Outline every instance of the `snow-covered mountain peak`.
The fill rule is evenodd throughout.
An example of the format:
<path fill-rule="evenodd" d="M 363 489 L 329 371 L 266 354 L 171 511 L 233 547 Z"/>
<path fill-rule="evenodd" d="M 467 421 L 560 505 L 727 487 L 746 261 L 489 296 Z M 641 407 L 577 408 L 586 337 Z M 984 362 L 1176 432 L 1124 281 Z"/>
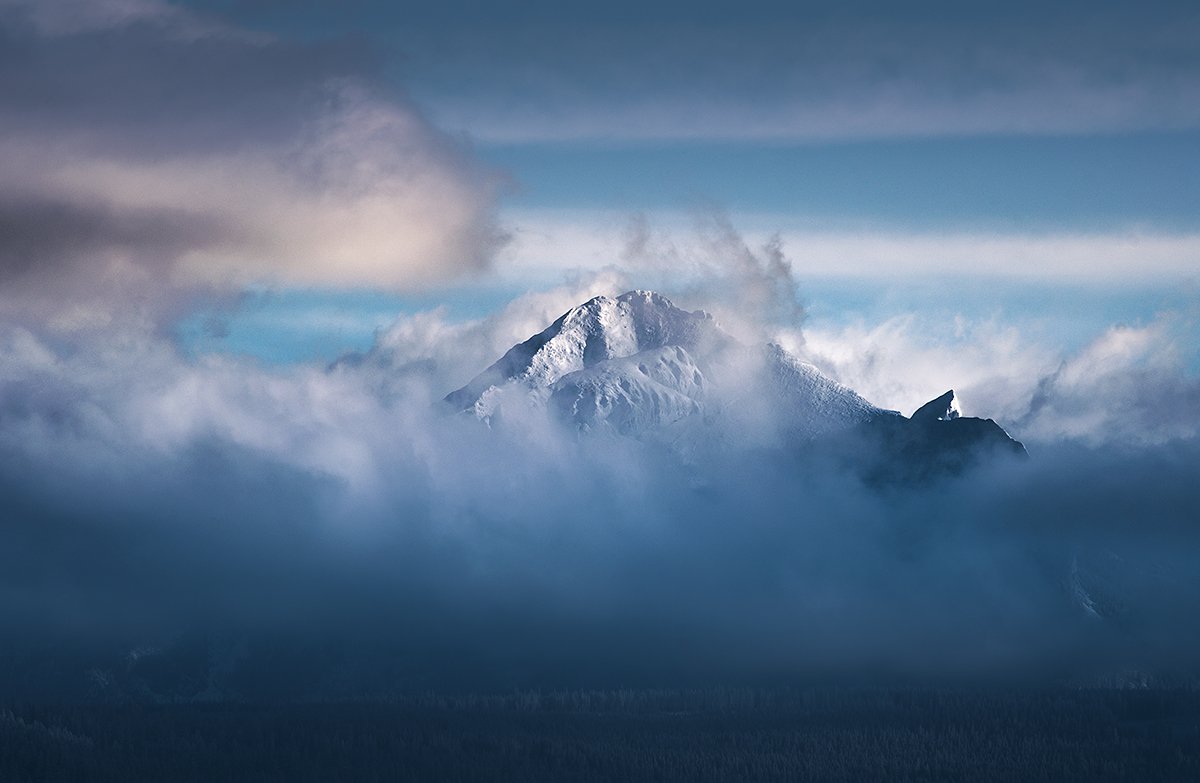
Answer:
<path fill-rule="evenodd" d="M 462 388 L 446 396 L 447 401 L 465 410 L 475 406 L 490 388 L 512 383 L 521 383 L 535 390 L 549 390 L 561 377 L 610 360 L 632 356 L 642 351 L 671 346 L 693 349 L 729 340 L 709 314 L 702 311 L 688 312 L 677 307 L 667 298 L 654 292 L 635 290 L 616 297 L 597 296 L 569 310 L 545 330 L 511 349 L 494 364 Z"/>

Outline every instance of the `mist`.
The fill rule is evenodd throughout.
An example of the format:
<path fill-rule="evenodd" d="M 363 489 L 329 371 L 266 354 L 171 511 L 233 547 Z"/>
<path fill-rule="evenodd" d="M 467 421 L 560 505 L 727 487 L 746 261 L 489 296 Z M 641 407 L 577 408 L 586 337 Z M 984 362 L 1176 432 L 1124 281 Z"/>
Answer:
<path fill-rule="evenodd" d="M 516 409 L 490 426 L 440 403 L 451 387 L 437 361 L 477 328 L 524 328 L 517 313 L 578 292 L 571 288 L 516 300 L 501 316 L 444 330 L 414 358 L 272 368 L 233 358 L 186 359 L 170 341 L 145 331 L 63 347 L 25 329 L 8 328 L 0 342 L 1 605 L 10 692 L 129 698 L 338 698 L 434 687 L 608 686 L 700 682 L 792 682 L 815 678 L 1086 680 L 1134 671 L 1159 676 L 1189 676 L 1200 644 L 1189 620 L 1200 607 L 1200 584 L 1189 555 L 1200 542 L 1200 446 L 1189 426 L 1151 443 L 1104 436 L 1039 438 L 1029 460 L 981 460 L 965 473 L 916 485 L 871 483 L 856 468 L 856 455 L 815 445 L 781 446 L 761 426 L 730 428 L 711 449 L 681 451 L 662 441 L 576 430 L 543 408 Z M 1113 366 L 1100 388 L 1123 390 Z M 395 351 L 398 325 L 378 339 Z"/>

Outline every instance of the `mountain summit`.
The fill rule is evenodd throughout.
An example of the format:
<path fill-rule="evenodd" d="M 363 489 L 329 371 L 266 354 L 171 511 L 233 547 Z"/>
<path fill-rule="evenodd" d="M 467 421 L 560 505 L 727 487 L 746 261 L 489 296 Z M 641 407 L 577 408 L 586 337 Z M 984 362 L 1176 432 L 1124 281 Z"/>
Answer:
<path fill-rule="evenodd" d="M 456 408 L 489 420 L 516 399 L 546 406 L 583 429 L 611 429 L 626 435 L 643 435 L 700 414 L 722 413 L 732 418 L 763 406 L 792 439 L 806 438 L 849 427 L 886 413 L 775 344 L 754 348 L 741 345 L 705 311 L 685 311 L 660 294 L 636 289 L 616 297 L 598 296 L 566 312 L 549 327 L 513 348 L 462 388 L 444 398 Z"/>
<path fill-rule="evenodd" d="M 445 400 L 460 410 L 474 409 L 483 416 L 491 412 L 488 403 L 490 391 L 520 383 L 532 390 L 550 390 L 563 376 L 646 351 L 671 346 L 690 351 L 715 345 L 729 339 L 716 325 L 712 316 L 702 311 L 688 312 L 677 307 L 666 298 L 654 292 L 634 290 L 617 297 L 598 296 L 568 311 L 543 331 L 507 351 L 501 358 L 463 387 L 446 396 Z"/>

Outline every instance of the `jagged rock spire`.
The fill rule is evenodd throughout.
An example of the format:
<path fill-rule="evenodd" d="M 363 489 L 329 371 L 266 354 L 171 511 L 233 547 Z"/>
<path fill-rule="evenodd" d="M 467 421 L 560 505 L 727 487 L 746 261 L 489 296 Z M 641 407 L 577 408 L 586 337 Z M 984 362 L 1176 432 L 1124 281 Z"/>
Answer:
<path fill-rule="evenodd" d="M 951 389 L 917 409 L 910 417 L 912 421 L 947 421 L 959 418 L 961 414 L 954 391 Z"/>

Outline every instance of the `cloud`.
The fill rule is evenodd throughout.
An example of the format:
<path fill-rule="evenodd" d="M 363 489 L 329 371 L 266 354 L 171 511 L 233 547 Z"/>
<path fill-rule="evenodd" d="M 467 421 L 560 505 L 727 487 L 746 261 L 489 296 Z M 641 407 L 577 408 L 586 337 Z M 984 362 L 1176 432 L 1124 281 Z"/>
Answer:
<path fill-rule="evenodd" d="M 363 366 L 385 383 L 396 373 L 414 370 L 428 378 L 443 394 L 461 386 L 498 358 L 512 346 L 541 331 L 572 307 L 599 295 L 615 296 L 630 288 L 626 274 L 611 267 L 589 274 L 583 274 L 550 290 L 529 292 L 517 297 L 497 312 L 481 319 L 458 321 L 451 319 L 443 308 L 396 318 L 393 323 L 378 331 L 372 347 L 364 355 L 348 355 L 342 362 Z"/>
<path fill-rule="evenodd" d="M 746 212 L 729 216 L 744 244 L 754 249 L 776 241 L 788 258 L 795 277 L 883 280 L 917 277 L 957 279 L 982 278 L 1070 283 L 1085 280 L 1098 284 L 1196 280 L 1196 260 L 1200 257 L 1200 235 L 1140 229 L 1085 232 L 1072 231 L 1010 232 L 965 230 L 905 231 L 875 224 L 829 225 L 803 216 Z M 637 213 L 631 228 L 631 213 L 605 210 L 548 210 L 512 210 L 513 244 L 504 253 L 501 271 L 543 279 L 563 270 L 587 270 L 610 264 L 626 255 L 646 255 L 642 247 L 679 263 L 671 272 L 673 278 L 694 277 L 717 264 L 733 262 L 740 251 L 725 250 L 725 257 L 716 257 L 712 240 L 720 237 L 719 221 L 697 220 L 696 214 L 671 211 Z M 643 272 L 654 271 L 652 266 L 642 263 Z"/>
<path fill-rule="evenodd" d="M 350 41 L 299 42 L 250 33 L 169 5 L 147 2 L 7 4 L 0 8 L 6 63 L 0 74 L 0 159 L 7 173 L 0 199 L 0 272 L 7 284 L 0 306 L 13 316 L 69 323 L 71 311 L 93 311 L 91 322 L 130 308 L 154 314 L 181 291 L 230 288 L 251 282 L 336 286 L 378 286 L 408 290 L 484 270 L 504 238 L 492 209 L 502 178 L 477 162 L 462 143 L 438 131 L 401 95 L 382 85 L 375 60 Z"/>
<path fill-rule="evenodd" d="M 846 327 L 806 330 L 802 345 L 792 345 L 836 377 L 880 405 L 907 413 L 948 388 L 955 388 L 967 414 L 993 417 L 1020 439 L 1039 443 L 1079 442 L 1097 446 L 1156 444 L 1193 439 L 1200 433 L 1200 416 L 1196 415 L 1200 381 L 1189 362 L 1194 347 L 1195 315 L 1166 311 L 1146 325 L 1114 325 L 1077 350 L 1065 351 L 1042 344 L 1019 328 L 989 319 L 971 319 L 959 314 L 953 334 L 948 336 L 938 318 L 909 314 L 892 318 L 878 325 L 853 324 Z"/>
<path fill-rule="evenodd" d="M 1195 320 L 1166 317 L 1146 327 L 1114 327 L 1040 379 L 1019 426 L 1038 433 L 1041 438 L 1076 439 L 1099 443 L 1107 440 L 1159 442 L 1200 436 L 1200 378 L 1186 372 L 1180 349 L 1181 334 L 1195 333 Z"/>
<path fill-rule="evenodd" d="M 720 315 L 728 330 L 757 329 L 770 325 L 798 326 L 805 316 L 791 262 L 784 254 L 782 238 L 777 234 L 767 237 L 758 249 L 752 249 L 728 215 L 714 207 L 696 211 L 694 218 L 694 235 L 685 238 L 674 236 L 668 231 L 653 228 L 644 214 L 635 215 L 629 224 L 620 258 L 639 274 L 675 277 L 673 289 L 690 298 L 700 301 Z"/>
<path fill-rule="evenodd" d="M 992 466 L 930 488 L 878 494 L 815 453 L 772 452 L 748 434 L 685 460 L 660 446 L 607 436 L 581 437 L 538 415 L 489 430 L 436 404 L 443 393 L 517 342 L 587 295 L 624 286 L 613 274 L 519 299 L 491 318 L 455 324 L 436 311 L 401 319 L 379 335 L 377 349 L 355 363 L 274 368 L 223 356 L 189 362 L 153 330 L 115 328 L 70 342 L 9 324 L 0 333 L 0 616 L 14 641 L 5 689 L 51 687 L 17 664 L 46 645 L 79 652 L 85 669 L 55 668 L 54 681 L 87 690 L 87 667 L 128 674 L 122 655 L 137 647 L 168 657 L 173 645 L 199 634 L 213 645 L 202 659 L 240 661 L 238 649 L 269 656 L 276 643 L 306 661 L 297 677 L 260 691 L 271 678 L 242 680 L 246 693 L 341 697 L 435 684 L 607 684 L 869 673 L 1061 676 L 1099 668 L 1174 666 L 1200 649 L 1181 621 L 1200 607 L 1200 588 L 1184 555 L 1195 550 L 1197 493 L 1185 474 L 1198 456 L 1195 430 L 1129 440 L 1133 430 L 1098 421 L 1098 441 L 1048 428 L 1030 463 Z M 1160 385 L 1193 383 L 1172 362 L 1165 329 L 1107 334 L 1056 371 L 1055 356 L 1037 354 L 1025 366 L 1056 372 L 1042 410 L 1054 422 L 1092 389 L 1099 410 L 1151 368 Z M 939 351 L 951 364 L 963 358 L 920 342 L 920 332 L 893 325 L 866 338 L 923 374 Z M 1024 355 L 1020 339 L 1006 350 L 997 335 L 971 361 Z M 1080 589 L 1113 615 L 1098 624 L 1076 600 Z M 1013 390 L 1013 410 L 1027 409 L 1039 374 Z M 813 333 L 807 349 L 828 353 L 834 337 Z M 208 684 L 228 696 L 234 686 L 215 669 Z M 877 358 L 865 381 L 895 372 Z M 992 403 L 964 390 L 968 408 Z M 1112 476 L 1097 495 L 1096 475 Z"/>
<path fill-rule="evenodd" d="M 32 25 L 40 34 L 54 36 L 120 28 L 139 23 L 166 24 L 184 24 L 198 30 L 202 26 L 177 7 L 154 0 L 0 0 L 0 9 Z"/>

